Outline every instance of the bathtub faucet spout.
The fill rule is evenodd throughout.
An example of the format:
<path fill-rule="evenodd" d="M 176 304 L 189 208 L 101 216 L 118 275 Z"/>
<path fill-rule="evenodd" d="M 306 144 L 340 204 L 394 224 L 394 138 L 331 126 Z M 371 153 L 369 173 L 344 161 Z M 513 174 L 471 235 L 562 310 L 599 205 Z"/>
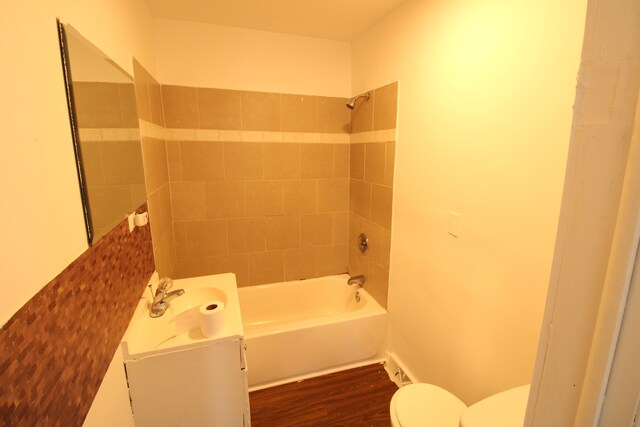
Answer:
<path fill-rule="evenodd" d="M 363 286 L 366 280 L 365 276 L 363 275 L 358 275 L 356 276 L 350 276 L 350 277 L 347 282 L 348 285 L 357 285 L 361 288 Z"/>

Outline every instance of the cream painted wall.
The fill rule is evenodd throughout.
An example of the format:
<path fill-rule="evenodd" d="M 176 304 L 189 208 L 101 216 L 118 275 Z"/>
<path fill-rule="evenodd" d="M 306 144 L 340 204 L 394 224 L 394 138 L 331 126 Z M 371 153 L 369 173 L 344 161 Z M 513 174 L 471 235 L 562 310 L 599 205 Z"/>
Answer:
<path fill-rule="evenodd" d="M 158 80 L 163 84 L 298 94 L 345 97 L 350 96 L 350 72 L 351 48 L 349 43 L 345 42 L 204 24 L 156 18 L 155 28 Z"/>
<path fill-rule="evenodd" d="M 584 27 L 586 0 L 556 1 L 445 0 L 409 2 L 374 27 L 353 43 L 352 82 L 354 93 L 399 80 L 398 128 L 389 305 L 390 350 L 416 380 L 434 383 L 448 389 L 469 404 L 498 391 L 531 381 L 553 252 L 572 117 L 572 109 Z M 457 239 L 447 233 L 447 212 L 461 213 L 462 233 Z"/>
<path fill-rule="evenodd" d="M 73 26 L 126 70 L 132 72 L 131 53 L 153 68 L 152 19 L 144 1 L 106 0 L 87 2 L 79 0 L 60 0 L 49 2 L 33 0 L 8 0 L 0 4 L 0 54 L 7 62 L 2 70 L 0 112 L 3 122 L 0 134 L 3 163 L 0 173 L 0 185 L 2 189 L 2 208 L 0 212 L 0 223 L 4 224 L 0 253 L 2 277 L 0 284 L 0 325 L 5 323 L 21 306 L 87 248 L 72 145 L 57 35 L 56 17 Z"/>

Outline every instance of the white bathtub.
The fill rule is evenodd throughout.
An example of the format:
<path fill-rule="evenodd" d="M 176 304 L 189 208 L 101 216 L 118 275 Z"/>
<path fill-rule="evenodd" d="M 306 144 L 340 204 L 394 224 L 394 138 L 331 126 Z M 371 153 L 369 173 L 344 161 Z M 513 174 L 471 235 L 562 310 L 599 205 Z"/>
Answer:
<path fill-rule="evenodd" d="M 355 287 L 346 285 L 348 274 L 313 279 L 256 286 L 238 289 L 245 339 L 249 386 L 254 390 L 352 367 L 382 359 L 386 326 L 386 311 L 364 289 L 360 289 L 360 301 L 356 302 Z"/>

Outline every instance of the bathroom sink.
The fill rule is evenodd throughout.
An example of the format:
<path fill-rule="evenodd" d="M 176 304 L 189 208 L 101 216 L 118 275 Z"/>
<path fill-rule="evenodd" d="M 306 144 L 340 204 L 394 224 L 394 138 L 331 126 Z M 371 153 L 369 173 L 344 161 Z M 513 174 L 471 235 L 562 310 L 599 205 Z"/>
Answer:
<path fill-rule="evenodd" d="M 221 274 L 174 280 L 172 290 L 184 289 L 184 294 L 171 300 L 165 314 L 153 319 L 149 314 L 149 308 L 152 301 L 150 294 L 146 288 L 121 343 L 125 360 L 134 360 L 158 354 L 182 350 L 209 344 L 216 341 L 243 338 L 243 332 L 236 283 L 234 273 Z M 212 337 L 205 337 L 200 331 L 199 306 L 213 300 L 220 301 L 225 305 L 223 326 L 220 333 Z"/>
<path fill-rule="evenodd" d="M 212 287 L 195 287 L 185 290 L 185 294 L 172 300 L 165 315 L 178 315 L 186 311 L 199 308 L 198 307 L 202 304 L 212 300 L 222 301 L 227 306 L 227 297 L 224 291 L 218 288 Z M 174 285 L 173 289 L 184 289 L 184 287 L 178 287 L 181 285 Z M 181 282 L 179 280 L 174 282 L 175 283 Z"/>

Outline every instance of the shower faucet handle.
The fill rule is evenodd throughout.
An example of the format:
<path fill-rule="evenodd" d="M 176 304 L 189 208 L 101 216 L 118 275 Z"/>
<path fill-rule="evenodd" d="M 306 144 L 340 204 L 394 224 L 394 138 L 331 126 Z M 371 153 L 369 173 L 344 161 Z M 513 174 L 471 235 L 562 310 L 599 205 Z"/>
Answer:
<path fill-rule="evenodd" d="M 361 233 L 358 237 L 358 247 L 359 249 L 362 254 L 366 254 L 367 253 L 369 248 L 369 243 L 368 238 L 365 233 Z"/>

